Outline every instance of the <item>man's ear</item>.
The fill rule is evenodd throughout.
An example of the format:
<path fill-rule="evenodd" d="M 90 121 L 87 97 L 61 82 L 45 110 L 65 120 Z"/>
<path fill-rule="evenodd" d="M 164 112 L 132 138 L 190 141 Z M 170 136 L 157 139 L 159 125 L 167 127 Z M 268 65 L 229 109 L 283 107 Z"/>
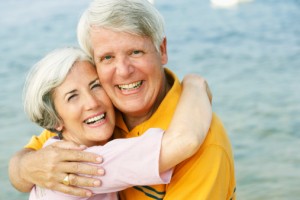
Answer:
<path fill-rule="evenodd" d="M 162 65 L 163 65 L 167 64 L 168 60 L 167 47 L 167 39 L 165 36 L 160 46 L 161 59 Z"/>

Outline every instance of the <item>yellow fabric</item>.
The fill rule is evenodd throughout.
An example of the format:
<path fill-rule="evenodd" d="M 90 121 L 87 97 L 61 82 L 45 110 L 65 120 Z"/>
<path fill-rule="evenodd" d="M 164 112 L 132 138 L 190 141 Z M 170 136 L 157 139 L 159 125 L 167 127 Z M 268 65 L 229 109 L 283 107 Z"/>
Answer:
<path fill-rule="evenodd" d="M 136 186 L 125 190 L 120 193 L 121 200 L 151 200 L 155 199 L 174 200 L 185 200 L 189 199 L 196 200 L 216 200 L 235 199 L 235 188 L 236 184 L 235 180 L 233 156 L 230 143 L 227 137 L 226 132 L 219 118 L 214 113 L 212 123 L 207 137 L 198 152 L 192 157 L 178 165 L 176 167 L 170 184 L 166 185 L 144 186 Z M 169 125 L 171 120 L 181 93 L 181 86 L 179 81 L 172 72 L 166 69 L 169 81 L 174 82 L 172 87 L 157 110 L 150 119 L 137 126 L 129 132 L 119 113 L 117 116 L 117 126 L 115 136 L 128 138 L 138 136 L 142 134 L 149 128 L 154 127 L 158 127 L 166 130 Z"/>
<path fill-rule="evenodd" d="M 32 137 L 29 142 L 25 147 L 26 148 L 30 148 L 36 150 L 40 149 L 42 148 L 44 143 L 50 138 L 56 135 L 58 135 L 47 130 L 43 130 L 43 132 L 38 136 L 32 136 Z"/>

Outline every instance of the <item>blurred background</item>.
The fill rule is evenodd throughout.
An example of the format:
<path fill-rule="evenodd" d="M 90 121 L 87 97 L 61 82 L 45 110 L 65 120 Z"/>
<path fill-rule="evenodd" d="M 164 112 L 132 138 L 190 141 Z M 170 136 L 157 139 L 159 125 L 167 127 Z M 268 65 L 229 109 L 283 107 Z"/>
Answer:
<path fill-rule="evenodd" d="M 300 195 L 300 156 L 299 152 L 300 140 L 300 19 L 300 0 L 257 0 L 242 2 L 226 7 L 205 0 L 157 0 L 153 2 L 165 18 L 168 42 L 169 60 L 168 67 L 175 71 L 180 78 L 189 73 L 197 73 L 205 77 L 208 81 L 213 93 L 213 109 L 221 118 L 227 130 L 232 143 L 234 152 L 238 199 L 254 200 L 271 199 L 298 199 Z M 55 48 L 67 46 L 77 46 L 76 31 L 77 22 L 82 12 L 89 5 L 90 0 L 55 0 L 49 1 L 27 0 L 12 0 L 8 1 L 0 0 L 0 127 L 0 153 L 0 199 L 19 200 L 28 199 L 28 195 L 20 193 L 11 186 L 8 179 L 7 170 L 9 158 L 27 143 L 31 135 L 40 133 L 41 129 L 29 121 L 23 112 L 21 95 L 26 74 L 30 67 L 47 53 Z"/>

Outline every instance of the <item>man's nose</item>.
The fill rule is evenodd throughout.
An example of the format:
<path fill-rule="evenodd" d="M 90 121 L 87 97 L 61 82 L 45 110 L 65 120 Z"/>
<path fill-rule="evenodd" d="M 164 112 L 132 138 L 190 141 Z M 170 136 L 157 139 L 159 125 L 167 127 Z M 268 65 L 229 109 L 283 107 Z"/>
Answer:
<path fill-rule="evenodd" d="M 130 62 L 130 58 L 127 56 L 122 56 L 117 59 L 116 66 L 116 71 L 117 75 L 124 77 L 128 77 L 134 70 L 134 68 L 131 61 Z"/>

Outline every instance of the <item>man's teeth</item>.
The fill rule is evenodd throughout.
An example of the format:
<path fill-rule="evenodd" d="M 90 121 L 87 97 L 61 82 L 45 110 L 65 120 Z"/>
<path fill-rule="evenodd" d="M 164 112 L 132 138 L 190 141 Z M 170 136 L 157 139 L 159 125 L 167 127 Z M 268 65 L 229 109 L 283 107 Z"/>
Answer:
<path fill-rule="evenodd" d="M 93 124 L 100 121 L 101 120 L 105 118 L 105 114 L 100 114 L 102 115 L 96 116 L 95 117 L 85 120 L 85 123 L 89 124 Z"/>
<path fill-rule="evenodd" d="M 128 90 L 135 89 L 141 86 L 142 85 L 142 81 L 140 81 L 133 83 L 129 84 L 119 85 L 118 87 L 122 90 Z"/>

